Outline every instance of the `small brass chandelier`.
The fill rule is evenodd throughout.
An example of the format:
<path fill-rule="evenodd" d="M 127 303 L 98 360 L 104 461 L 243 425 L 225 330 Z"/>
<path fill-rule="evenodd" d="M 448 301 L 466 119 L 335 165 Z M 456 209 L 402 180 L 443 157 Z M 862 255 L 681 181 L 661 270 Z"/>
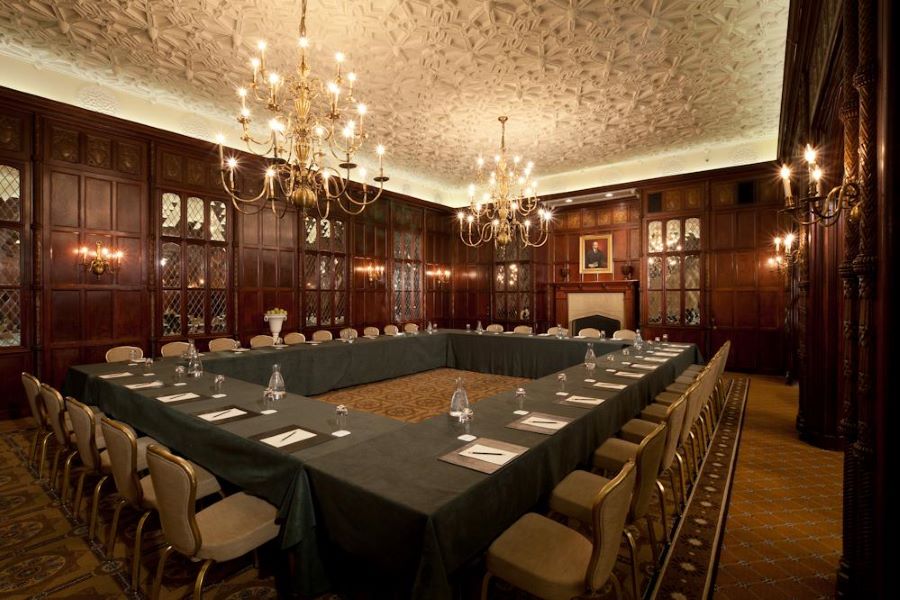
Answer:
<path fill-rule="evenodd" d="M 477 186 L 485 190 L 476 197 L 476 184 L 469 184 L 469 206 L 457 213 L 461 239 L 467 246 L 476 247 L 493 240 L 495 247 L 502 247 L 514 241 L 520 242 L 524 248 L 541 246 L 547 242 L 552 212 L 542 207 L 536 193 L 536 183 L 532 178 L 533 162 L 525 162 L 518 156 L 508 157 L 505 142 L 505 128 L 508 117 L 502 116 L 498 118 L 501 125 L 501 136 L 500 153 L 494 156 L 494 167 L 487 176 L 484 157 L 478 157 Z"/>
<path fill-rule="evenodd" d="M 119 269 L 124 255 L 122 251 L 118 250 L 111 250 L 98 241 L 92 256 L 87 246 L 76 249 L 76 253 L 80 258 L 82 268 L 87 272 L 92 274 L 98 278 L 106 273 L 116 273 Z"/>
<path fill-rule="evenodd" d="M 795 223 L 803 226 L 817 224 L 827 227 L 835 225 L 843 211 L 847 211 L 851 219 L 857 218 L 857 208 L 859 189 L 856 183 L 850 180 L 844 180 L 840 186 L 835 187 L 825 194 L 822 185 L 824 174 L 817 162 L 817 151 L 808 143 L 804 151 L 804 158 L 807 164 L 807 195 L 794 196 L 792 188 L 792 168 L 785 163 L 780 170 L 785 195 L 783 212 L 789 215 Z"/>
<path fill-rule="evenodd" d="M 797 261 L 799 257 L 799 244 L 797 244 L 797 236 L 792 230 L 782 235 L 778 235 L 773 238 L 774 254 L 768 258 L 767 263 L 769 268 L 781 274 L 788 273 Z"/>
<path fill-rule="evenodd" d="M 383 164 L 384 147 L 377 144 L 378 172 L 374 180 L 376 187 L 368 184 L 366 168 L 360 168 L 356 178 L 361 184 L 361 191 L 354 194 L 350 185 L 351 173 L 358 167 L 353 158 L 370 137 L 365 122 L 368 107 L 354 97 L 355 72 L 343 72 L 345 57 L 340 51 L 335 55 L 336 73 L 327 83 L 312 74 L 307 54 L 310 44 L 306 29 L 307 0 L 302 0 L 298 47 L 299 58 L 295 73 L 284 75 L 269 69 L 266 60 L 266 41 L 258 42 L 259 55 L 250 60 L 253 71 L 252 81 L 237 90 L 242 106 L 237 120 L 242 128 L 241 138 L 249 152 L 257 156 L 262 166 L 263 181 L 262 190 L 254 197 L 242 197 L 234 181 L 239 159 L 225 156 L 223 135 L 218 138 L 221 180 L 235 207 L 242 212 L 257 212 L 268 205 L 277 213 L 278 202 L 298 208 L 307 215 L 314 206 L 322 218 L 328 217 L 332 201 L 349 214 L 359 214 L 382 195 L 384 183 L 390 179 L 384 175 Z M 269 133 L 261 139 L 256 139 L 249 128 L 256 118 L 250 106 L 267 115 L 258 119 L 267 122 Z M 324 98 L 323 107 L 315 107 Z"/>

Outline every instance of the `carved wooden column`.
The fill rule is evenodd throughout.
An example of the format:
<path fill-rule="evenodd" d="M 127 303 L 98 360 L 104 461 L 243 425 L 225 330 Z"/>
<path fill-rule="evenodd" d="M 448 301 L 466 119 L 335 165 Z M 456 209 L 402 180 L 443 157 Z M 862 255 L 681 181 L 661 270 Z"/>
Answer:
<path fill-rule="evenodd" d="M 857 440 L 856 372 L 858 367 L 858 283 L 853 262 L 857 255 L 859 247 L 859 223 L 854 214 L 845 219 L 843 260 L 839 267 L 843 293 L 842 404 L 838 431 L 844 442 L 846 449 Z M 844 0 L 842 27 L 843 71 L 841 116 L 844 132 L 844 179 L 856 182 L 858 166 L 859 123 L 858 98 L 853 81 L 858 62 L 857 7 L 857 0 Z M 842 555 L 839 563 L 838 582 L 837 587 L 839 596 L 848 595 L 847 585 L 851 579 L 849 558 L 855 554 L 855 537 L 852 519 L 856 508 L 854 493 L 856 478 L 856 466 L 851 452 L 845 452 L 843 468 L 843 508 Z"/>

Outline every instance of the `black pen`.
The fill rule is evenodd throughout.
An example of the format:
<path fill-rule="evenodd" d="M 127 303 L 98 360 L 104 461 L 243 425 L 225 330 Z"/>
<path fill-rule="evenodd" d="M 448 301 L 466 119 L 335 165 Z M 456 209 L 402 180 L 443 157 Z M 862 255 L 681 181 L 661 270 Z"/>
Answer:
<path fill-rule="evenodd" d="M 503 454 L 504 453 L 494 452 L 489 452 L 473 451 L 472 454 L 487 455 L 493 455 L 502 456 Z"/>
<path fill-rule="evenodd" d="M 215 418 L 222 415 L 227 413 L 234 409 L 230 408 L 212 415 L 211 418 Z"/>
<path fill-rule="evenodd" d="M 280 441 L 284 441 L 297 433 L 297 431 L 296 429 L 283 436 Z"/>

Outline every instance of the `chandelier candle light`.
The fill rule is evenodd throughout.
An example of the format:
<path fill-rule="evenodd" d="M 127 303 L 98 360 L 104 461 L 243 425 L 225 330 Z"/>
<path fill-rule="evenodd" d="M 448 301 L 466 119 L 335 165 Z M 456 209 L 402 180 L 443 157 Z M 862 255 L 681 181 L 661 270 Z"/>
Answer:
<path fill-rule="evenodd" d="M 505 246 L 516 239 L 525 247 L 536 247 L 547 243 L 552 212 L 542 207 L 536 195 L 536 182 L 532 178 L 533 162 L 524 162 L 519 156 L 507 157 L 505 140 L 505 128 L 508 117 L 502 116 L 498 119 L 501 124 L 501 138 L 500 153 L 494 156 L 494 166 L 486 176 L 485 161 L 483 157 L 478 157 L 477 186 L 484 190 L 478 197 L 475 184 L 469 185 L 469 206 L 457 213 L 461 239 L 467 246 L 476 247 L 493 240 L 495 246 Z"/>
<path fill-rule="evenodd" d="M 843 181 L 840 186 L 835 187 L 823 195 L 823 171 L 817 163 L 817 152 L 811 145 L 807 144 L 804 151 L 804 158 L 807 164 L 807 196 L 795 197 L 792 190 L 792 168 L 786 164 L 781 167 L 780 174 L 783 184 L 785 198 L 783 212 L 788 213 L 795 222 L 801 225 L 821 224 L 826 227 L 836 224 L 842 211 L 847 210 L 851 219 L 857 218 L 858 187 L 855 182 L 848 180 Z"/>
<path fill-rule="evenodd" d="M 114 251 L 104 247 L 99 240 L 96 244 L 96 248 L 92 256 L 87 246 L 76 249 L 75 252 L 81 259 L 81 265 L 86 271 L 98 277 L 108 272 L 113 273 L 117 272 L 124 256 L 123 252 L 118 250 Z"/>
<path fill-rule="evenodd" d="M 354 97 L 355 72 L 344 73 L 345 55 L 339 52 L 335 56 L 335 75 L 327 83 L 312 74 L 308 56 L 310 42 L 306 32 L 306 0 L 302 0 L 298 47 L 298 64 L 293 74 L 284 75 L 269 69 L 266 58 L 267 43 L 261 40 L 258 45 L 259 54 L 251 60 L 252 81 L 237 90 L 241 105 L 238 121 L 242 127 L 241 138 L 250 152 L 261 159 L 263 179 L 262 190 L 254 197 L 242 197 L 236 185 L 237 158 L 225 155 L 224 136 L 218 137 L 221 180 L 235 207 L 242 212 L 257 212 L 268 205 L 277 213 L 277 202 L 293 206 L 307 214 L 314 206 L 322 218 L 327 217 L 333 200 L 348 214 L 359 214 L 382 195 L 384 182 L 388 181 L 383 169 L 384 146 L 377 144 L 378 175 L 372 179 L 378 186 L 370 186 L 365 168 L 359 168 L 355 177 L 361 184 L 361 192 L 352 193 L 350 184 L 351 174 L 358 166 L 353 159 L 369 138 L 366 117 L 369 108 Z M 269 134 L 257 140 L 250 131 L 255 119 L 268 124 Z M 250 107 L 267 116 L 255 117 Z M 244 210 L 241 206 L 257 206 L 255 211 Z"/>

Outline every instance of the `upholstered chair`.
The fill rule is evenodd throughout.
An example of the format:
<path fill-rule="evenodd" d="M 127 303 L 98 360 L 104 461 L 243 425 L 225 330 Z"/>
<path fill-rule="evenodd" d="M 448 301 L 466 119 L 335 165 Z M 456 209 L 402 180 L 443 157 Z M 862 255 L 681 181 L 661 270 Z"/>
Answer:
<path fill-rule="evenodd" d="M 561 333 L 564 336 L 568 335 L 568 329 L 554 326 L 549 328 L 547 332 L 549 336 L 555 336 Z"/>
<path fill-rule="evenodd" d="M 161 357 L 179 357 L 189 348 L 189 343 L 180 341 L 165 343 L 160 349 Z"/>
<path fill-rule="evenodd" d="M 101 491 L 109 475 L 109 462 L 100 452 L 105 446 L 105 440 L 98 428 L 95 413 L 86 405 L 68 396 L 66 402 L 67 411 L 71 420 L 76 449 L 82 464 L 79 475 L 72 509 L 75 516 L 79 515 L 86 476 L 97 476 L 97 481 L 93 490 L 88 533 L 89 539 L 93 539 L 96 529 Z M 62 500 L 65 504 L 65 493 Z"/>
<path fill-rule="evenodd" d="M 395 336 L 400 332 L 397 326 L 393 324 L 389 324 L 384 326 L 384 334 L 390 336 Z"/>
<path fill-rule="evenodd" d="M 603 485 L 591 495 L 588 515 L 591 534 L 589 538 L 557 521 L 535 513 L 524 515 L 495 540 L 488 549 L 481 598 L 487 600 L 491 577 L 497 577 L 534 596 L 550 600 L 567 600 L 595 595 L 612 578 L 617 597 L 621 596 L 620 585 L 613 572 L 636 481 L 636 470 L 633 464 L 627 464 L 612 480 L 603 479 Z"/>
<path fill-rule="evenodd" d="M 215 352 L 226 351 L 235 349 L 238 345 L 237 341 L 231 338 L 216 338 L 209 341 L 209 352 Z"/>
<path fill-rule="evenodd" d="M 274 344 L 274 338 L 269 335 L 258 335 L 250 338 L 250 347 L 255 348 L 273 346 Z"/>
<path fill-rule="evenodd" d="M 117 346 L 108 350 L 105 355 L 105 359 L 107 363 L 119 362 L 123 362 L 131 360 L 131 352 L 137 350 L 137 358 L 143 358 L 143 351 L 141 348 L 133 346 Z"/>
<path fill-rule="evenodd" d="M 595 328 L 584 328 L 578 331 L 578 335 L 588 338 L 600 338 L 601 334 L 599 330 Z"/>
<path fill-rule="evenodd" d="M 199 485 L 196 469 L 187 461 L 156 445 L 151 445 L 146 453 L 163 533 L 168 544 L 161 555 L 153 588 L 152 599 L 158 599 L 165 566 L 172 552 L 176 551 L 193 560 L 203 561 L 195 583 L 193 599 L 200 600 L 204 577 L 213 563 L 231 560 L 255 550 L 278 535 L 279 528 L 275 521 L 278 509 L 262 499 L 240 492 L 218 501 L 197 513 L 195 506 Z"/>
<path fill-rule="evenodd" d="M 616 330 L 613 334 L 612 339 L 619 340 L 636 340 L 636 332 L 632 330 L 628 329 L 622 329 Z"/>
<path fill-rule="evenodd" d="M 676 512 L 680 512 L 686 504 L 687 498 L 687 485 L 688 473 L 686 469 L 684 457 L 688 456 L 686 445 L 689 440 L 692 425 L 690 414 L 692 407 L 692 402 L 696 402 L 698 395 L 695 385 L 670 404 L 652 403 L 643 409 L 639 418 L 628 422 L 623 428 L 622 433 L 623 438 L 633 442 L 638 442 L 638 435 L 642 438 L 648 434 L 649 426 L 635 423 L 666 423 L 668 427 L 666 453 L 663 458 L 661 469 L 667 469 L 672 465 L 671 460 L 677 461 L 679 486 L 675 486 L 675 469 L 669 469 L 670 482 L 673 489 L 673 497 L 676 501 Z M 674 453 L 670 457 L 670 436 L 675 433 L 675 444 Z M 682 412 L 679 425 L 679 418 L 677 414 L 678 410 Z M 674 493 L 677 488 L 680 494 Z"/>
<path fill-rule="evenodd" d="M 354 328 L 350 327 L 346 327 L 341 330 L 339 335 L 342 339 L 346 334 L 350 338 L 358 338 L 358 331 Z"/>
<path fill-rule="evenodd" d="M 71 469 L 71 464 L 77 453 L 74 443 L 74 437 L 71 429 L 71 425 L 66 418 L 64 399 L 57 390 L 46 384 L 41 385 L 41 396 L 47 412 L 47 418 L 53 433 L 52 439 L 56 442 L 57 449 L 52 460 L 49 482 L 51 487 L 55 487 L 60 460 L 64 460 L 64 476 L 60 482 L 59 491 L 64 498 L 67 493 L 68 481 L 68 475 Z"/>
<path fill-rule="evenodd" d="M 33 418 L 37 425 L 32 440 L 30 456 L 30 462 L 34 464 L 39 455 L 40 461 L 39 465 L 41 469 L 46 456 L 47 444 L 52 432 L 46 417 L 46 413 L 41 396 L 41 383 L 36 377 L 26 372 L 21 372 L 21 378 L 26 398 Z M 40 455 L 37 452 L 40 445 Z"/>
<path fill-rule="evenodd" d="M 287 334 L 284 338 L 284 343 L 288 345 L 297 345 L 305 343 L 306 339 L 305 335 L 301 333 L 297 332 L 292 332 Z"/>
<path fill-rule="evenodd" d="M 513 332 L 517 334 L 532 334 L 533 330 L 531 326 L 524 325 L 520 325 L 513 328 Z"/>
<path fill-rule="evenodd" d="M 503 326 L 499 324 L 489 324 L 486 328 L 485 330 L 490 333 L 502 333 L 504 330 Z"/>
<path fill-rule="evenodd" d="M 333 340 L 333 335 L 331 331 L 325 330 L 317 330 L 312 335 L 312 341 L 320 342 Z"/>
<path fill-rule="evenodd" d="M 653 526 L 648 514 L 649 506 L 656 484 L 660 462 L 664 451 L 666 438 L 664 424 L 660 424 L 634 449 L 630 443 L 618 438 L 609 438 L 594 452 L 594 467 L 604 473 L 616 472 L 619 466 L 632 460 L 636 466 L 636 482 L 628 513 L 627 525 L 637 527 L 640 519 L 646 518 L 649 538 L 654 557 L 658 561 L 658 553 Z M 606 477 L 585 471 L 575 471 L 562 480 L 551 493 L 550 510 L 588 525 L 592 525 L 592 508 L 594 499 L 609 482 Z M 637 574 L 637 550 L 635 537 L 627 526 L 624 531 L 631 558 L 633 598 L 639 598 Z M 616 460 L 610 460 L 609 456 L 614 456 Z"/>
<path fill-rule="evenodd" d="M 380 333 L 379 329 L 376 327 L 369 326 L 364 328 L 363 335 L 366 336 L 378 336 Z"/>
<path fill-rule="evenodd" d="M 419 327 L 418 324 L 414 323 L 406 323 L 403 328 L 405 333 L 415 333 L 419 331 Z"/>
<path fill-rule="evenodd" d="M 108 470 L 114 480 L 117 492 L 117 499 L 107 539 L 107 556 L 113 557 L 120 513 L 127 506 L 140 513 L 135 532 L 131 573 L 131 584 L 133 589 L 137 590 L 140 583 L 143 532 L 147 521 L 157 509 L 157 502 L 150 475 L 140 475 L 147 470 L 146 448 L 151 444 L 159 444 L 150 437 L 137 438 L 132 428 L 126 424 L 104 417 L 101 421 L 101 427 L 107 445 L 106 456 L 100 455 L 108 464 Z M 220 485 L 213 475 L 198 465 L 192 463 L 197 479 L 197 499 L 201 499 L 215 493 L 221 494 Z"/>

